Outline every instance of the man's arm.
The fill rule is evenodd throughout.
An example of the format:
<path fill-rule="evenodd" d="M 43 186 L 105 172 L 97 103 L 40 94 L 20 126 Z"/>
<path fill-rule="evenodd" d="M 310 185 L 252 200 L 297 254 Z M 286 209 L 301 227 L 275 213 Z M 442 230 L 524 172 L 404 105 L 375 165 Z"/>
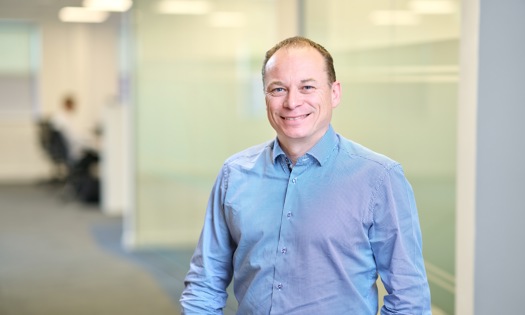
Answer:
<path fill-rule="evenodd" d="M 384 178 L 378 186 L 372 205 L 373 217 L 373 225 L 369 234 L 376 261 L 378 272 L 388 293 L 384 299 L 384 305 L 381 311 L 381 315 L 396 314 L 426 315 L 431 313 L 430 293 L 422 253 L 422 242 L 418 214 L 412 189 L 405 177 L 401 165 L 395 165 L 394 167 L 386 171 Z"/>
<path fill-rule="evenodd" d="M 185 288 L 180 299 L 182 310 L 182 314 L 186 315 L 197 314 L 223 314 L 222 309 L 226 306 L 227 294 L 226 289 L 231 281 L 233 272 L 232 263 L 232 257 L 234 249 L 233 245 L 223 212 L 224 180 L 224 171 L 222 171 L 218 177 L 211 193 L 206 213 L 205 220 L 198 244 L 196 248 L 190 264 L 190 269 L 185 279 Z"/>

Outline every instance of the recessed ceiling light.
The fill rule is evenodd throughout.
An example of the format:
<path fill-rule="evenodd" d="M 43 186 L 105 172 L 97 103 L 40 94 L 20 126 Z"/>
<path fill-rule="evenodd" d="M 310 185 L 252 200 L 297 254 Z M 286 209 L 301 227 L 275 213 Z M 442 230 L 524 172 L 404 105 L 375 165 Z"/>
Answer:
<path fill-rule="evenodd" d="M 108 17 L 110 13 L 103 11 L 97 11 L 91 10 L 81 7 L 63 7 L 59 12 L 59 19 L 63 22 L 68 22 L 91 23 L 100 23 L 105 21 Z"/>
<path fill-rule="evenodd" d="M 94 10 L 105 11 L 124 12 L 128 10 L 132 5 L 132 0 L 83 0 L 83 6 L 89 9 Z"/>
<path fill-rule="evenodd" d="M 195 0 L 191 1 L 187 0 L 164 0 L 158 2 L 156 6 L 156 12 L 163 14 L 170 14 L 193 15 L 200 15 L 209 13 L 211 10 L 211 6 L 208 1 L 200 0 Z"/>

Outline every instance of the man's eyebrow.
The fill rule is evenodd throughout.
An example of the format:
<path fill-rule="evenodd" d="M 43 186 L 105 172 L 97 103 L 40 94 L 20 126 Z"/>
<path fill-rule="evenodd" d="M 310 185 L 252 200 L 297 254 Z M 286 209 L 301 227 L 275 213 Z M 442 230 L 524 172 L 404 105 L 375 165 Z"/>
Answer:
<path fill-rule="evenodd" d="M 299 82 L 303 83 L 316 82 L 318 81 L 312 78 L 307 78 L 309 79 L 303 79 Z M 283 85 L 285 84 L 281 81 L 272 81 L 267 85 Z"/>
<path fill-rule="evenodd" d="M 301 80 L 301 83 L 311 83 L 309 82 L 315 83 L 318 81 L 312 78 L 308 78 L 310 79 L 305 79 Z"/>
<path fill-rule="evenodd" d="M 272 81 L 268 83 L 268 86 L 275 85 L 281 85 L 281 86 L 285 84 L 281 81 Z"/>
<path fill-rule="evenodd" d="M 277 80 L 276 81 L 272 81 L 268 83 L 267 87 L 276 86 L 282 86 L 286 85 L 281 81 Z M 303 79 L 299 82 L 302 84 L 313 83 L 317 83 L 318 81 L 313 78 L 309 78 L 307 79 Z"/>

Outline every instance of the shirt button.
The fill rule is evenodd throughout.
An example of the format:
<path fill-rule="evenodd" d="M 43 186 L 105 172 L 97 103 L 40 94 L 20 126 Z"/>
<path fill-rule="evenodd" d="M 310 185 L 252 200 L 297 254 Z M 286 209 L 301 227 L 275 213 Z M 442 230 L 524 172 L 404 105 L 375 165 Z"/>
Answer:
<path fill-rule="evenodd" d="M 292 212 L 288 212 L 287 214 L 287 218 L 290 219 L 292 216 Z"/>
<path fill-rule="evenodd" d="M 284 254 L 287 252 L 287 248 L 285 247 L 281 249 L 281 253 Z"/>
<path fill-rule="evenodd" d="M 282 283 L 278 283 L 280 284 L 277 284 L 277 288 L 279 291 L 282 290 L 283 286 Z"/>
<path fill-rule="evenodd" d="M 293 178 L 295 179 L 292 179 L 292 183 L 295 184 L 297 182 L 297 178 Z"/>

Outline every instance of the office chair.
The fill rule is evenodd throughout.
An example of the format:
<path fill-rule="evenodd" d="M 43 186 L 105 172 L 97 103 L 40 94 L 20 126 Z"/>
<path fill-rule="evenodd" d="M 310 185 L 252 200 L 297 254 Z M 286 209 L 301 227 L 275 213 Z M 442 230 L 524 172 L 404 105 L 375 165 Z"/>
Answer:
<path fill-rule="evenodd" d="M 38 122 L 38 136 L 40 144 L 44 152 L 51 162 L 52 164 L 52 177 L 48 182 L 52 184 L 61 184 L 65 182 L 68 171 L 68 150 L 67 145 L 63 136 L 59 131 L 54 129 L 54 128 L 48 120 L 42 120 Z"/>

